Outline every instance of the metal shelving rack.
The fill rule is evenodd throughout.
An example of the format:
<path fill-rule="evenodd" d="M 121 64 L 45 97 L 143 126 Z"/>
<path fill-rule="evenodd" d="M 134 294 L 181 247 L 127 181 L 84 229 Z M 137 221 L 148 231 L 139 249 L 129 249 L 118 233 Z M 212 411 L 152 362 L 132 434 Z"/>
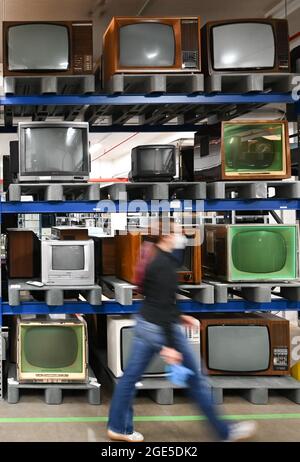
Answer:
<path fill-rule="evenodd" d="M 88 121 L 91 109 L 97 107 L 104 111 L 114 111 L 116 107 L 129 106 L 134 108 L 141 107 L 140 114 L 150 106 L 162 114 L 175 107 L 186 113 L 190 109 L 208 106 L 210 114 L 214 107 L 222 107 L 226 113 L 226 107 L 234 107 L 237 112 L 239 108 L 258 107 L 272 103 L 280 103 L 294 105 L 296 117 L 299 123 L 300 102 L 294 100 L 291 94 L 270 92 L 254 94 L 219 94 L 183 95 L 171 94 L 154 96 L 144 95 L 99 95 L 67 96 L 51 95 L 29 96 L 6 96 L 0 97 L 0 104 L 10 111 L 10 117 L 6 118 L 4 127 L 0 127 L 0 133 L 14 133 L 16 129 L 13 124 L 14 107 L 35 107 L 36 111 L 41 107 L 45 108 L 54 106 L 66 108 L 65 118 L 70 116 L 71 111 L 67 108 L 82 107 L 84 119 Z M 62 313 L 101 314 L 118 314 L 133 313 L 138 310 L 140 302 L 134 300 L 132 305 L 124 306 L 112 301 L 105 301 L 97 307 L 92 306 L 85 302 L 66 303 L 61 307 L 50 307 L 44 303 L 36 302 L 22 302 L 19 307 L 13 307 L 0 299 L 0 334 L 3 315 Z M 0 220 L 3 214 L 20 213 L 82 213 L 105 212 L 100 203 L 92 201 L 80 201 L 48 202 L 0 202 Z M 280 311 L 295 310 L 300 311 L 300 302 L 293 302 L 283 299 L 276 299 L 269 303 L 256 303 L 243 300 L 231 300 L 226 303 L 217 303 L 213 305 L 208 305 L 190 300 L 179 300 L 182 311 L 186 312 L 215 311 L 241 312 L 246 311 Z M 203 201 L 205 211 L 256 210 L 300 210 L 300 197 L 296 199 L 260 199 L 242 200 L 238 199 L 208 200 Z M 110 125 L 102 125 L 91 123 L 90 132 L 135 131 L 145 132 L 168 131 L 196 131 L 204 127 L 196 123 L 190 123 L 187 116 L 184 123 L 172 124 L 156 123 L 159 117 L 148 123 L 127 125 L 117 122 Z M 115 202 L 115 210 L 119 212 L 119 204 Z M 203 130 L 209 130 L 210 126 L 206 125 Z M 124 203 L 121 210 L 124 211 Z"/>

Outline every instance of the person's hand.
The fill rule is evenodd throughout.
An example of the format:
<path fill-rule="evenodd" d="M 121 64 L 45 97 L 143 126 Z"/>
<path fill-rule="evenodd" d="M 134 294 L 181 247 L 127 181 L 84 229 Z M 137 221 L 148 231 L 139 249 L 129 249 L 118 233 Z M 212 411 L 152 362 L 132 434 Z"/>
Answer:
<path fill-rule="evenodd" d="M 182 354 L 176 350 L 172 348 L 168 347 L 163 347 L 160 352 L 160 355 L 167 364 L 180 364 L 182 361 Z"/>
<path fill-rule="evenodd" d="M 180 318 L 181 321 L 184 326 L 192 328 L 199 328 L 199 321 L 193 317 L 188 315 L 181 315 Z"/>

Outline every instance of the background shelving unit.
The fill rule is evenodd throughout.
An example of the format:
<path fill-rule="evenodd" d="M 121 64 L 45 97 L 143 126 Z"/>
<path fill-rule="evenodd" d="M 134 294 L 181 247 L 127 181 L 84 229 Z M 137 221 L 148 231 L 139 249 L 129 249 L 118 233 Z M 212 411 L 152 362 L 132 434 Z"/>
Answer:
<path fill-rule="evenodd" d="M 15 116 L 30 115 L 35 120 L 44 120 L 55 111 L 61 115 L 64 120 L 74 120 L 81 111 L 84 120 L 89 121 L 91 133 L 101 132 L 132 131 L 148 132 L 165 131 L 192 131 L 203 130 L 203 134 L 214 130 L 214 125 L 199 125 L 196 120 L 215 114 L 217 122 L 223 119 L 228 119 L 244 114 L 250 109 L 256 108 L 272 103 L 283 103 L 294 107 L 295 120 L 300 121 L 300 103 L 294 100 L 291 94 L 269 92 L 271 93 L 176 95 L 178 94 L 156 95 L 97 95 L 69 96 L 60 95 L 20 96 L 0 96 L 0 105 L 4 106 L 5 114 L 5 126 L 0 127 L 0 133 L 15 133 L 17 128 L 13 125 Z M 136 312 L 140 305 L 140 301 L 133 301 L 131 305 L 124 306 L 114 301 L 104 301 L 97 308 L 85 302 L 68 302 L 60 307 L 50 307 L 44 303 L 36 302 L 23 302 L 17 307 L 13 307 L 0 299 L 0 329 L 3 315 L 60 313 L 105 314 L 126 314 Z M 32 213 L 99 213 L 108 211 L 99 202 L 91 201 L 37 202 L 2 202 L 0 204 L 0 220 L 3 214 Z M 285 299 L 275 299 L 270 303 L 256 303 L 243 300 L 230 300 L 226 303 L 217 303 L 209 305 L 186 299 L 178 301 L 183 312 L 209 312 L 279 311 L 300 311 L 300 302 L 292 302 Z M 247 200 L 235 199 L 203 200 L 203 211 L 264 210 L 293 210 L 300 211 L 300 197 L 296 199 L 251 199 Z M 139 116 L 138 123 L 126 125 L 129 110 L 131 116 Z M 110 118 L 110 123 L 98 123 L 101 116 Z M 172 120 L 177 115 L 182 115 L 178 119 L 178 123 L 163 123 Z M 120 212 L 119 203 L 114 202 L 114 211 Z M 178 210 L 178 200 L 175 205 L 171 203 L 171 210 Z M 191 206 L 195 211 L 195 200 Z M 124 203 L 121 209 L 124 213 Z"/>

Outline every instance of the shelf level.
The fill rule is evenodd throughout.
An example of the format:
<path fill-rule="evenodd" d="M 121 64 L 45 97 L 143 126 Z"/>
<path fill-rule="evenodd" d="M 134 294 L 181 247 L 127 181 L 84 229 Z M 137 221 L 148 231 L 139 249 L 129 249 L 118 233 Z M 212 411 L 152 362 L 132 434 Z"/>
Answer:
<path fill-rule="evenodd" d="M 77 213 L 126 212 L 133 212 L 137 211 L 133 202 L 130 208 L 127 203 L 123 203 L 102 201 L 98 202 L 94 201 L 64 201 L 60 202 L 36 201 L 34 202 L 2 202 L 0 205 L 0 213 L 4 214 L 17 213 Z M 251 199 L 247 200 L 233 199 L 207 200 L 203 201 L 203 207 L 198 208 L 198 211 L 202 210 L 207 212 L 212 211 L 250 210 L 254 211 L 259 210 L 300 210 L 300 198 L 298 199 Z M 175 201 L 180 202 L 183 211 L 191 211 L 191 207 L 195 212 L 196 208 L 196 201 L 185 201 L 186 209 L 183 208 L 183 201 Z M 170 210 L 177 211 L 181 209 L 171 202 Z M 148 211 L 151 203 L 147 202 Z M 164 201 L 165 205 L 168 202 Z M 202 201 L 199 201 L 200 206 Z"/>
<path fill-rule="evenodd" d="M 0 105 L 6 106 L 25 105 L 33 106 L 40 105 L 64 105 L 62 106 L 74 105 L 78 106 L 89 105 L 95 106 L 108 105 L 112 106 L 138 104 L 227 104 L 258 104 L 279 103 L 292 104 L 296 102 L 290 93 L 284 93 L 270 92 L 268 93 L 229 93 L 207 94 L 196 95 L 176 94 L 167 94 L 155 96 L 140 94 L 112 95 L 103 94 L 95 95 L 50 95 L 50 94 L 26 96 L 10 95 L 0 97 Z"/>

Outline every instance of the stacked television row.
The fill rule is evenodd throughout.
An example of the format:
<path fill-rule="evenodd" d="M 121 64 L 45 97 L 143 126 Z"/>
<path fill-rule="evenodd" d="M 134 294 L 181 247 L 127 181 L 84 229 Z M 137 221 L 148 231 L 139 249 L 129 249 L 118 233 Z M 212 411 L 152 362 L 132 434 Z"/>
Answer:
<path fill-rule="evenodd" d="M 114 75 L 135 75 L 151 73 L 188 74 L 202 73 L 206 75 L 233 73 L 287 73 L 296 70 L 296 59 L 291 70 L 288 29 L 287 20 L 265 18 L 259 19 L 242 19 L 215 21 L 202 25 L 200 17 L 113 17 L 103 37 L 103 52 L 101 63 L 102 85 L 104 89 Z M 3 45 L 4 77 L 70 76 L 89 75 L 94 74 L 93 55 L 93 26 L 91 22 L 83 21 L 17 22 L 3 22 Z M 100 62 L 100 55 L 96 61 Z"/>

